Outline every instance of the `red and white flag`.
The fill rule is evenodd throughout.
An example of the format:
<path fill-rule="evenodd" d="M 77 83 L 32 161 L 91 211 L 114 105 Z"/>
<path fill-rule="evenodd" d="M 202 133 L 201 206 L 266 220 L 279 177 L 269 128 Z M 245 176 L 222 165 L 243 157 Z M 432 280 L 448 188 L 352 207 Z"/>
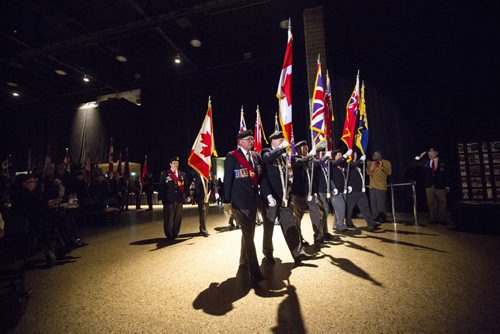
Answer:
<path fill-rule="evenodd" d="M 108 168 L 108 172 L 112 173 L 114 169 L 113 163 L 114 155 L 113 139 L 111 136 L 110 142 L 110 146 L 108 156 L 108 161 L 109 165 Z"/>
<path fill-rule="evenodd" d="M 254 132 L 254 151 L 258 153 L 261 153 L 263 146 L 262 138 L 263 139 L 267 142 L 267 138 L 265 136 L 265 134 L 262 126 L 262 122 L 260 114 L 259 106 L 257 106 L 256 113 L 256 120 Z"/>
<path fill-rule="evenodd" d="M 210 177 L 211 159 L 212 154 L 217 155 L 215 148 L 213 129 L 212 112 L 212 108 L 210 98 L 208 104 L 208 109 L 200 130 L 194 142 L 188 160 L 188 164 L 200 174 L 204 179 L 208 181 Z"/>
<path fill-rule="evenodd" d="M 289 19 L 288 38 L 287 46 L 283 63 L 276 96 L 279 100 L 279 118 L 285 139 L 291 144 L 293 154 L 294 152 L 294 143 L 292 121 L 292 46 L 293 38 L 291 30 L 291 25 Z"/>
<path fill-rule="evenodd" d="M 246 124 L 244 116 L 243 106 L 241 106 L 240 120 L 240 124 L 239 133 L 243 132 L 247 130 Z"/>
<path fill-rule="evenodd" d="M 144 179 L 148 173 L 147 156 L 146 154 L 143 166 L 141 173 L 141 176 L 140 181 L 141 185 L 144 185 Z"/>

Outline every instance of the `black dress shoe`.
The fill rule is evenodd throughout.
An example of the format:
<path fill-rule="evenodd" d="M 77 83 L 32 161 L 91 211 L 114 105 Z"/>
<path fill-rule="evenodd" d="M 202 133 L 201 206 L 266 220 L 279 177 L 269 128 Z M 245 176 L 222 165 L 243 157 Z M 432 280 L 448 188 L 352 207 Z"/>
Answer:
<path fill-rule="evenodd" d="M 204 237 L 208 237 L 209 235 L 209 233 L 205 230 L 201 231 L 200 230 L 200 234 Z"/>
<path fill-rule="evenodd" d="M 344 228 L 346 229 L 336 230 L 335 233 L 337 234 L 350 235 L 354 234 L 354 231 L 348 228 Z"/>
<path fill-rule="evenodd" d="M 380 228 L 376 225 L 372 225 L 374 226 L 369 226 L 367 229 L 367 231 L 372 232 L 381 232 L 384 230 Z"/>
<path fill-rule="evenodd" d="M 334 238 L 335 237 L 331 234 L 327 232 L 323 234 L 323 239 L 326 240 L 333 240 Z"/>
<path fill-rule="evenodd" d="M 296 265 L 299 265 L 302 261 L 307 260 L 314 258 L 314 255 L 309 254 L 307 253 L 303 250 L 301 250 L 297 256 L 294 259 Z"/>
<path fill-rule="evenodd" d="M 310 245 L 306 240 L 302 239 L 301 244 L 304 246 L 309 246 Z"/>
<path fill-rule="evenodd" d="M 347 228 L 352 228 L 353 229 L 357 227 L 352 223 L 348 223 L 346 224 Z"/>

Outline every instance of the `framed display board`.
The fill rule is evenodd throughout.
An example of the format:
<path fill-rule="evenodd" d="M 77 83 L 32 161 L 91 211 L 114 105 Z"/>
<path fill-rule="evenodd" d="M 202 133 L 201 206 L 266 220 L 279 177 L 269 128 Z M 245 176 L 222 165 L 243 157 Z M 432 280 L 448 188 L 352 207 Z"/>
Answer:
<path fill-rule="evenodd" d="M 457 144 L 458 157 L 462 192 L 462 200 L 471 200 L 498 201 L 500 189 L 500 141 L 486 142 L 461 143 Z"/>

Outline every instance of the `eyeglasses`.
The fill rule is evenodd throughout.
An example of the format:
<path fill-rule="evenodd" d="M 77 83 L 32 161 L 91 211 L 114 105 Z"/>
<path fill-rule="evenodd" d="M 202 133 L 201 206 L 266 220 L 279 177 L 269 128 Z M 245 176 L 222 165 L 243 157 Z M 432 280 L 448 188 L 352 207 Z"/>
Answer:
<path fill-rule="evenodd" d="M 242 138 L 242 140 L 253 141 L 254 141 L 254 138 L 252 137 L 245 137 L 247 138 Z"/>

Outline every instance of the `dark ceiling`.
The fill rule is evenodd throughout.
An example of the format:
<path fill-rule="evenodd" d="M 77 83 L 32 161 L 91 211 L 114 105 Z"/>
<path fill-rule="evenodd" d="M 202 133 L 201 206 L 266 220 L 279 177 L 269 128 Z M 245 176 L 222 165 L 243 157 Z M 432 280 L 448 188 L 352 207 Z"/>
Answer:
<path fill-rule="evenodd" d="M 98 95 L 136 88 L 146 81 L 189 73 L 201 73 L 254 62 L 283 57 L 284 43 L 275 43 L 284 40 L 284 32 L 279 22 L 293 15 L 299 16 L 304 8 L 316 5 L 322 1 L 279 1 L 215 0 L 211 1 L 167 0 L 64 1 L 46 0 L 5 0 L 0 3 L 0 41 L 2 48 L 0 55 L 0 107 L 8 107 L 51 99 L 88 94 Z M 189 42 L 196 36 L 202 43 L 200 47 L 193 47 Z M 182 65 L 174 65 L 173 59 L 178 53 L 182 58 Z M 117 61 L 117 56 L 126 56 L 127 62 Z M 88 84 L 82 81 L 85 74 L 92 80 Z M 63 70 L 67 75 L 59 75 L 54 70 Z M 19 92 L 19 97 L 11 96 L 14 91 Z"/>

